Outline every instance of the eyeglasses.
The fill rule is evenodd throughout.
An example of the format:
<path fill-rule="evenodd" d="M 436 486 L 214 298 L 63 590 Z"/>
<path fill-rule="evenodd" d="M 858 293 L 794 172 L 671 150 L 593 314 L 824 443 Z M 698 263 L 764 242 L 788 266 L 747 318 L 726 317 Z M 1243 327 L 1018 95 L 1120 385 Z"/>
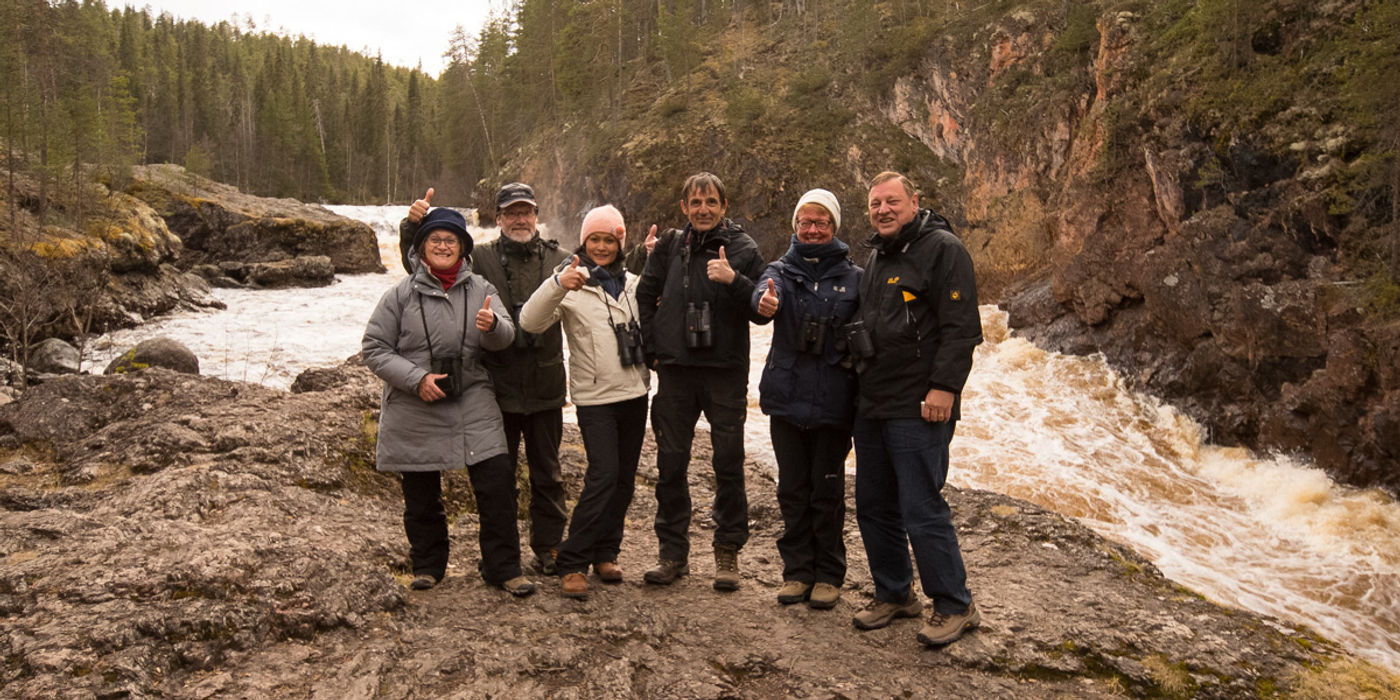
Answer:
<path fill-rule="evenodd" d="M 515 219 L 521 219 L 530 217 L 536 214 L 535 209 L 528 207 L 521 207 L 502 210 L 498 213 L 498 218 Z"/>
<path fill-rule="evenodd" d="M 437 247 L 446 247 L 455 248 L 459 246 L 460 242 L 456 236 L 431 236 L 426 240 L 430 246 Z"/>
<path fill-rule="evenodd" d="M 798 230 L 807 230 L 826 231 L 832 229 L 832 222 L 829 220 L 798 219 L 797 224 Z"/>

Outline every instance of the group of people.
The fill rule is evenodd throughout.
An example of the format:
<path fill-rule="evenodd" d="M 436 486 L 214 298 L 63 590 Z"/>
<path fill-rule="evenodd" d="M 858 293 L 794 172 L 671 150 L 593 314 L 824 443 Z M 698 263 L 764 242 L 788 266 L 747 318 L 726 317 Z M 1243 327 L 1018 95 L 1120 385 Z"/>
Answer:
<path fill-rule="evenodd" d="M 690 176 L 680 189 L 684 227 L 650 234 L 628 251 L 624 215 L 609 204 L 587 212 L 572 253 L 538 234 L 535 192 L 522 182 L 503 186 L 496 198 L 500 238 L 476 247 L 459 212 L 431 205 L 432 189 L 412 205 L 400 228 L 405 278 L 384 294 L 365 331 L 362 353 L 367 366 L 385 382 L 376 455 L 379 470 L 401 472 L 414 589 L 430 589 L 444 578 L 448 556 L 448 527 L 441 496 L 441 471 L 466 467 L 477 505 L 482 579 L 520 597 L 536 590 L 522 566 L 516 518 L 516 466 L 523 437 L 530 485 L 530 538 L 535 573 L 558 576 L 563 597 L 587 598 L 589 568 L 603 584 L 624 580 L 618 557 L 646 429 L 651 372 L 659 382 L 649 415 L 656 446 L 657 564 L 642 575 L 647 584 L 667 585 L 690 573 L 691 498 L 687 478 L 696 423 L 703 412 L 710 426 L 714 480 L 714 589 L 729 592 L 740 586 L 739 553 L 750 537 L 743 465 L 751 323 L 775 325 L 759 388 L 761 409 L 769 418 L 784 531 L 776 543 L 784 564 L 778 603 L 834 608 L 845 579 L 845 460 L 855 445 L 856 516 L 875 586 L 874 600 L 852 619 L 859 629 L 875 629 L 924 612 L 913 586 L 914 564 L 932 611 L 916 637 L 928 646 L 948 644 L 979 623 L 943 487 L 963 387 L 981 331 L 972 260 L 944 217 L 920 207 L 917 190 L 906 176 L 887 171 L 872 179 L 867 206 L 872 233 L 864 270 L 836 234 L 841 228 L 841 205 L 831 192 L 817 188 L 802 195 L 793 210 L 791 246 L 766 266 L 753 239 L 725 215 L 729 204 L 724 183 L 710 172 Z M 583 490 L 567 515 L 558 456 L 565 398 L 562 335 L 569 343 L 567 383 L 588 458 Z"/>

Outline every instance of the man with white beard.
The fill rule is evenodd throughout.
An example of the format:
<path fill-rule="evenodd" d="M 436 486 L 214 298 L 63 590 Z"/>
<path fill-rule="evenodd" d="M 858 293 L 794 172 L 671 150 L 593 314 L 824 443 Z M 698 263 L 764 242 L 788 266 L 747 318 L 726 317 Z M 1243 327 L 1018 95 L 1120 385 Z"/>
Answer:
<path fill-rule="evenodd" d="M 532 334 L 519 329 L 519 311 L 542 282 L 551 278 L 556 267 L 568 257 L 556 241 L 542 238 L 537 230 L 538 208 L 532 187 L 515 181 L 500 188 L 496 196 L 496 218 L 502 233 L 497 239 L 475 247 L 471 254 L 471 269 L 494 285 L 517 330 L 514 342 L 503 351 L 487 353 L 484 363 L 490 374 L 503 418 L 509 453 L 518 470 L 520 444 L 523 436 L 530 480 L 530 545 L 535 554 L 534 567 L 542 575 L 556 574 L 555 556 L 566 525 L 565 494 L 558 455 L 562 436 L 562 409 L 567 394 L 560 325 L 556 322 L 542 333 Z M 429 188 L 424 198 L 414 202 L 400 228 L 401 240 L 411 240 L 418 222 L 428 211 L 434 190 Z"/>

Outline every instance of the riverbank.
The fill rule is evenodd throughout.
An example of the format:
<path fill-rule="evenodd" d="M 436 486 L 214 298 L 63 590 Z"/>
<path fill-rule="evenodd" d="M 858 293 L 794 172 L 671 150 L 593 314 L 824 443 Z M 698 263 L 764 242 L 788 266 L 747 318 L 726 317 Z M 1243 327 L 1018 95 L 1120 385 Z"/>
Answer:
<path fill-rule="evenodd" d="M 985 626 L 944 650 L 924 650 L 912 639 L 919 625 L 911 619 L 874 632 L 856 632 L 849 619 L 870 597 L 871 585 L 853 520 L 847 522 L 850 574 L 838 608 L 826 612 L 775 604 L 780 566 L 773 543 L 781 526 L 769 467 L 751 460 L 748 469 L 753 537 L 739 559 L 745 579 L 733 595 L 711 591 L 708 452 L 698 440 L 691 476 L 696 508 L 691 576 L 668 588 L 645 587 L 639 577 L 655 556 L 652 446 L 648 443 L 621 559 L 628 580 L 616 587 L 590 582 L 594 595 L 585 603 L 561 599 L 551 578 L 533 598 L 518 600 L 483 585 L 475 573 L 474 508 L 462 474 L 448 480 L 455 564 L 441 587 L 423 593 L 405 591 L 407 561 L 394 480 L 371 470 L 379 383 L 361 367 L 316 371 L 315 391 L 289 393 L 254 385 L 151 370 L 121 377 L 65 377 L 34 388 L 14 404 L 0 407 L 0 541 L 6 542 L 0 576 L 0 654 L 8 660 L 0 677 L 15 697 L 416 697 L 420 696 L 635 697 L 903 696 L 930 693 L 953 697 L 1321 697 L 1324 689 L 1364 698 L 1400 692 L 1396 680 L 1302 628 L 1215 605 L 1165 579 L 1141 556 L 1035 505 L 983 491 L 949 489 L 972 581 Z M 571 498 L 577 496 L 583 467 L 583 446 L 570 426 L 562 453 Z"/>

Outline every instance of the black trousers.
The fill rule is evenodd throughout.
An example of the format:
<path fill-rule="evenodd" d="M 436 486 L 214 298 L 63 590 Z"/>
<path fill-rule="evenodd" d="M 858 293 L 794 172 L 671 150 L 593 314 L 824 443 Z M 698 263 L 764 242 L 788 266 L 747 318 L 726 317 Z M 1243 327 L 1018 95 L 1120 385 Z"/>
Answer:
<path fill-rule="evenodd" d="M 713 541 L 716 546 L 742 547 L 749 537 L 747 504 L 743 467 L 744 456 L 743 431 L 747 410 L 747 368 L 721 368 L 663 365 L 658 368 L 658 392 L 651 407 L 652 425 L 657 445 L 658 482 L 656 486 L 657 512 L 654 527 L 658 538 L 660 558 L 688 562 L 689 546 L 689 528 L 692 506 L 687 477 L 695 426 L 702 411 L 710 424 L 716 492 L 713 512 L 716 526 Z"/>
<path fill-rule="evenodd" d="M 479 547 L 481 552 L 480 573 L 487 584 L 498 585 L 521 574 L 519 543 L 516 516 L 516 491 L 514 473 L 507 455 L 499 455 L 467 467 L 479 515 Z M 449 552 L 448 526 L 442 501 L 441 471 L 403 472 L 402 485 L 405 502 L 403 521 L 409 544 L 414 575 L 429 575 L 441 580 L 445 575 Z"/>
<path fill-rule="evenodd" d="M 562 409 L 554 408 L 527 414 L 502 412 L 510 460 L 519 465 L 519 449 L 523 436 L 530 484 L 530 547 L 537 552 L 557 548 L 563 536 L 567 520 L 565 490 L 563 486 L 561 468 L 558 455 L 562 437 Z"/>
<path fill-rule="evenodd" d="M 777 496 L 784 522 L 784 531 L 776 543 L 784 565 L 783 579 L 807 583 L 826 582 L 839 588 L 843 583 L 846 571 L 846 553 L 843 535 L 845 509 L 844 490 L 844 464 L 852 446 L 850 426 L 803 429 L 780 418 L 771 417 L 770 431 L 778 469 Z"/>
<path fill-rule="evenodd" d="M 591 563 L 615 562 L 620 551 L 626 513 L 635 491 L 635 478 L 646 428 L 648 397 L 644 395 L 634 399 L 603 405 L 577 407 L 577 418 L 588 460 L 582 491 L 571 517 L 567 539 L 560 545 L 557 560 L 559 573 L 585 573 Z"/>

